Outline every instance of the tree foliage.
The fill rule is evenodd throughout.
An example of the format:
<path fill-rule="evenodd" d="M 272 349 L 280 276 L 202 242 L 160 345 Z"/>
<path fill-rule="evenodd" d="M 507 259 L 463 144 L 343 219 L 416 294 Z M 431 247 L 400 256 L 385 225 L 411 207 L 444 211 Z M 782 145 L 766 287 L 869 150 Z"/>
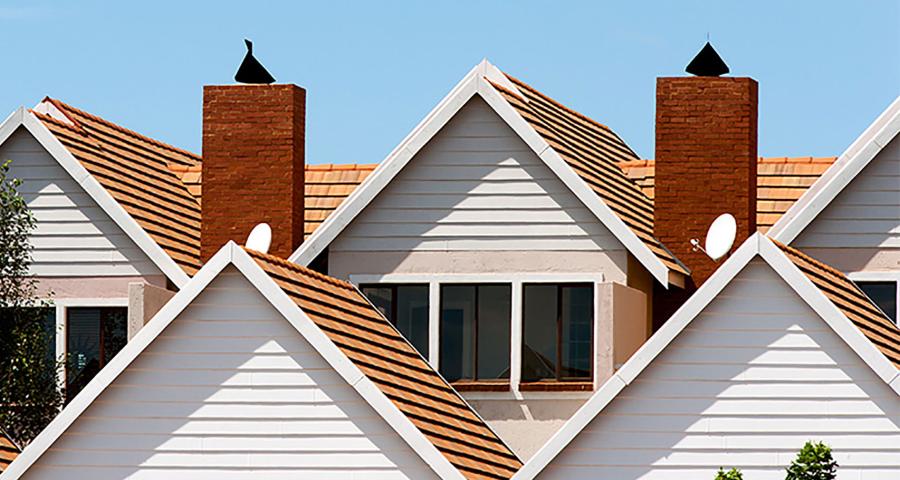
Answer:
<path fill-rule="evenodd" d="M 802 448 L 795 459 L 787 469 L 787 473 L 786 480 L 834 480 L 837 475 L 837 469 L 838 465 L 832 456 L 831 448 L 822 442 L 807 442 Z"/>
<path fill-rule="evenodd" d="M 723 468 L 720 468 L 714 480 L 743 480 L 743 476 L 740 470 L 733 468 L 726 472 Z"/>
<path fill-rule="evenodd" d="M 29 235 L 35 227 L 36 222 L 18 188 L 22 182 L 9 177 L 10 161 L 0 165 L 0 425 L 18 445 L 25 446 L 56 416 L 63 402 L 63 395 L 57 377 L 63 365 L 55 356 L 54 336 L 45 319 L 50 307 L 49 302 L 36 299 L 37 281 L 28 274 L 32 257 Z"/>

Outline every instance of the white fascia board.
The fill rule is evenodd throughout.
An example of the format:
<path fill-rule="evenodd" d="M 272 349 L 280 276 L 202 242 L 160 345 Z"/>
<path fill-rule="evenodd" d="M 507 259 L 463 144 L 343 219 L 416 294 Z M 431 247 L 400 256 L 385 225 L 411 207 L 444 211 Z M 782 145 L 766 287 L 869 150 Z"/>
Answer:
<path fill-rule="evenodd" d="M 338 207 L 287 260 L 305 266 L 310 264 L 390 182 L 412 158 L 459 110 L 476 92 L 476 79 L 480 77 L 486 61 L 483 61 L 472 69 L 369 175 Z"/>
<path fill-rule="evenodd" d="M 623 390 L 649 365 L 732 280 L 758 253 L 760 233 L 756 233 L 745 241 L 728 259 L 673 315 L 612 377 L 603 384 L 600 388 L 514 476 L 513 480 L 533 479 Z"/>
<path fill-rule="evenodd" d="M 209 260 L 203 267 L 137 334 L 76 396 L 60 413 L 21 453 L 0 476 L 0 480 L 19 479 L 59 438 L 96 399 L 205 288 L 231 261 L 232 249 L 227 244 Z"/>
<path fill-rule="evenodd" d="M 26 128 L 54 159 L 88 194 L 101 208 L 151 260 L 178 288 L 181 288 L 191 279 L 161 247 L 124 209 L 109 193 L 34 115 L 21 107 L 9 117 L 0 128 L 0 143 L 4 142 L 20 125 Z"/>
<path fill-rule="evenodd" d="M 900 95 L 891 104 L 847 149 L 835 162 L 788 210 L 773 226 L 768 233 L 769 237 L 789 245 L 857 176 L 900 131 Z"/>

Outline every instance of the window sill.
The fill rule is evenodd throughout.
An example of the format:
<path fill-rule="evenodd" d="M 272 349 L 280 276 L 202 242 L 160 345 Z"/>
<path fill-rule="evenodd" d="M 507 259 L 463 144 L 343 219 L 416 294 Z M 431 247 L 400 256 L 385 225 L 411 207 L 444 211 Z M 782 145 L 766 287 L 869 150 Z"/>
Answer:
<path fill-rule="evenodd" d="M 526 392 L 568 392 L 593 391 L 593 383 L 589 381 L 538 381 L 536 382 L 522 382 L 519 386 L 519 391 Z"/>
<path fill-rule="evenodd" d="M 482 381 L 460 380 L 451 383 L 451 386 L 459 392 L 505 392 L 510 391 L 510 386 L 509 382 L 505 380 L 501 381 Z"/>

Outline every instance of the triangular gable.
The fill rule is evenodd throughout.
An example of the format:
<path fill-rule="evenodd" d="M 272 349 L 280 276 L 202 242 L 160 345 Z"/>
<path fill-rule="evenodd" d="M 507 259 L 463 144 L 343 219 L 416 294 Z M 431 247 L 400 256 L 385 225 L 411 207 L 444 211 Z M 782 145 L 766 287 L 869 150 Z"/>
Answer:
<path fill-rule="evenodd" d="M 173 360 L 166 355 L 154 355 L 153 348 L 158 338 L 168 342 L 191 342 L 185 347 L 190 355 L 202 354 L 207 347 L 204 342 L 197 342 L 183 334 L 163 337 L 163 332 L 196 302 L 201 306 L 211 298 L 204 296 L 205 291 L 221 278 L 227 267 L 239 275 L 231 275 L 243 280 L 244 285 L 251 285 L 250 291 L 227 291 L 225 299 L 232 295 L 237 299 L 262 296 L 262 309 L 275 312 L 288 324 L 288 330 L 300 334 L 297 340 L 313 348 L 312 357 L 320 359 L 319 366 L 327 369 L 324 373 L 300 372 L 298 378 L 338 378 L 343 390 L 314 394 L 313 400 L 321 410 L 325 423 L 330 425 L 338 411 L 329 412 L 327 405 L 330 395 L 346 397 L 351 390 L 362 398 L 362 402 L 352 402 L 334 407 L 343 412 L 361 412 L 364 418 L 351 420 L 371 423 L 373 418 L 388 425 L 402 440 L 402 448 L 395 443 L 392 450 L 398 451 L 408 448 L 419 458 L 411 463 L 407 455 L 404 465 L 413 465 L 420 462 L 439 478 L 508 478 L 519 465 L 518 460 L 488 428 L 489 435 L 483 435 L 479 444 L 472 446 L 472 452 L 482 451 L 483 457 L 492 457 L 487 445 L 494 441 L 500 446 L 492 451 L 509 453 L 505 461 L 509 466 L 491 464 L 490 461 L 473 454 L 461 459 L 453 457 L 453 451 L 464 457 L 469 452 L 453 447 L 454 436 L 452 429 L 445 429 L 446 440 L 434 437 L 433 431 L 421 425 L 431 421 L 428 415 L 415 416 L 416 411 L 400 408 L 397 401 L 382 383 L 393 384 L 403 389 L 402 379 L 397 372 L 382 371 L 380 380 L 371 370 L 372 366 L 365 364 L 348 349 L 335 343 L 335 335 L 353 338 L 354 328 L 349 324 L 335 332 L 324 331 L 321 320 L 313 320 L 307 312 L 314 315 L 335 314 L 340 318 L 342 311 L 350 316 L 352 309 L 360 310 L 366 307 L 346 305 L 334 300 L 330 306 L 319 307 L 300 306 L 307 302 L 314 302 L 309 296 L 311 292 L 326 292 L 338 288 L 338 281 L 323 276 L 302 289 L 292 288 L 289 284 L 297 278 L 290 270 L 297 267 L 282 260 L 262 255 L 251 255 L 230 241 L 195 276 L 88 385 L 32 443 L 4 474 L 2 479 L 21 478 L 64 435 L 95 402 L 106 406 L 103 395 L 120 395 L 115 382 L 120 378 L 129 383 L 130 367 L 145 378 L 153 372 L 152 368 L 142 370 L 142 355 L 146 354 L 151 362 Z M 226 305 L 236 321 L 220 328 L 230 329 L 234 338 L 210 338 L 209 348 L 217 352 L 221 343 L 228 345 L 234 341 L 236 350 L 249 346 L 256 352 L 277 346 L 275 340 L 259 343 L 274 334 L 272 322 L 253 326 L 249 334 L 233 330 L 246 328 L 250 319 L 261 317 L 259 307 L 251 311 L 237 305 Z M 247 450 L 236 448 L 245 455 L 236 460 L 234 455 L 222 458 L 225 471 L 230 467 L 242 470 L 265 467 L 272 464 L 265 455 L 278 455 L 277 451 L 255 455 L 247 455 Z M 300 408 L 287 398 L 284 405 L 265 406 L 262 411 L 271 412 L 272 418 L 281 418 L 278 413 Z M 277 378 L 285 373 L 273 362 L 256 376 Z M 294 428 L 291 432 L 289 422 L 275 422 L 276 433 L 304 433 Z M 380 459 L 382 468 L 388 468 L 405 457 L 398 452 L 392 460 Z M 380 442 L 390 446 L 390 438 L 383 438 L 368 432 L 364 436 L 376 444 Z M 192 385 L 192 372 L 187 371 L 184 378 L 170 380 L 174 384 Z M 239 373 L 221 381 L 239 384 L 247 379 Z M 202 322 L 184 321 L 186 330 L 204 328 Z M 140 410 L 140 405 L 119 405 L 120 413 Z M 183 418 L 184 406 L 177 402 L 169 408 Z M 369 462 L 373 454 L 360 453 L 362 463 Z M 148 398 L 158 398 L 164 391 L 147 392 Z M 180 393 L 171 395 L 172 400 L 184 398 Z M 122 441 L 133 441 L 133 435 L 125 435 Z M 450 418 L 452 424 L 459 425 L 463 420 Z M 424 412 L 430 405 L 422 405 L 417 412 Z M 324 462 L 310 458 L 314 465 Z M 483 428 L 487 428 L 479 418 L 475 417 Z M 447 416 L 452 417 L 452 409 L 447 409 Z M 364 303 L 370 311 L 378 313 L 369 305 Z M 249 369 L 249 362 L 239 364 Z M 294 346 L 287 349 L 292 351 L 301 348 Z M 199 360 L 209 365 L 210 359 Z M 382 317 L 378 317 L 386 325 L 390 325 Z M 302 354 L 302 358 L 311 358 L 309 354 Z M 432 377 L 440 378 L 432 369 Z M 246 465 L 233 464 L 245 460 Z M 351 455 L 344 461 L 353 462 Z M 158 381 L 161 387 L 170 385 Z M 439 403 L 441 399 L 435 398 L 432 402 Z M 213 412 L 206 416 L 218 417 Z M 477 425 L 471 431 L 478 433 Z M 200 397 L 208 399 L 201 391 Z M 212 405 L 213 409 L 223 407 Z M 269 357 L 268 362 L 276 361 Z M 353 451 L 347 443 L 347 449 Z"/>
<path fill-rule="evenodd" d="M 876 346 L 876 337 L 872 337 L 850 318 L 840 306 L 841 298 L 815 282 L 818 268 L 803 271 L 788 254 L 802 254 L 786 247 L 778 245 L 758 232 L 748 239 L 678 311 L 617 371 L 513 478 L 518 480 L 535 478 L 587 427 L 589 423 L 644 372 L 662 353 L 723 291 L 752 260 L 761 259 L 823 321 L 882 382 L 900 397 L 900 370 Z M 891 341 L 900 347 L 900 329 Z"/>
<path fill-rule="evenodd" d="M 28 131 L 54 159 L 85 191 L 115 223 L 166 276 L 178 287 L 183 286 L 189 279 L 188 275 L 172 258 L 99 182 L 85 168 L 60 142 L 32 112 L 19 108 L 0 125 L 0 144 L 4 143 L 20 126 Z"/>
<path fill-rule="evenodd" d="M 681 283 L 687 271 L 652 235 L 652 228 L 633 228 L 624 220 L 630 217 L 624 211 L 617 214 L 606 202 L 612 199 L 605 199 L 568 163 L 552 144 L 553 138 L 549 140 L 536 130 L 539 126 L 525 119 L 522 109 L 517 109 L 511 104 L 506 92 L 519 92 L 518 87 L 504 74 L 485 60 L 470 71 L 463 79 L 388 156 L 376 169 L 310 237 L 289 259 L 302 265 L 308 265 L 361 213 L 402 169 L 473 96 L 479 95 L 597 218 L 653 276 L 665 286 L 672 282 Z M 634 190 L 635 198 L 639 200 L 644 195 L 617 168 L 610 169 Z"/>
<path fill-rule="evenodd" d="M 767 233 L 774 239 L 787 244 L 792 243 L 813 221 L 870 163 L 900 132 L 900 97 L 897 97 L 891 104 L 850 146 L 835 162 L 830 169 L 817 180 L 788 210 Z"/>

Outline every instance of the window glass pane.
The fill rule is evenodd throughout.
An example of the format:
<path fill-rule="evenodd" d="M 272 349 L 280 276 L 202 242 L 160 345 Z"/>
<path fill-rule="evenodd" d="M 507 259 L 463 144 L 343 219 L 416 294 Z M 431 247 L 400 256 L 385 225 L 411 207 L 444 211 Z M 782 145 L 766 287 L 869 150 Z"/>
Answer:
<path fill-rule="evenodd" d="M 429 332 L 429 287 L 425 285 L 402 285 L 396 287 L 396 324 L 398 329 L 424 357 L 428 358 Z"/>
<path fill-rule="evenodd" d="M 393 295 L 393 290 L 391 287 L 369 286 L 363 285 L 360 290 L 376 308 L 380 311 L 383 316 L 393 323 L 396 321 L 392 318 L 393 311 L 392 309 Z"/>
<path fill-rule="evenodd" d="M 562 286 L 561 291 L 561 357 L 560 374 L 561 378 L 591 378 L 592 327 L 593 321 L 593 290 L 591 286 Z"/>
<path fill-rule="evenodd" d="M 856 282 L 862 291 L 892 319 L 896 324 L 897 320 L 897 283 L 889 281 L 885 282 L 861 282 Z"/>
<path fill-rule="evenodd" d="M 127 308 L 107 308 L 101 309 L 103 314 L 102 321 L 102 352 L 103 350 L 102 361 L 103 365 L 110 362 L 115 355 L 124 348 L 127 342 Z"/>
<path fill-rule="evenodd" d="M 67 378 L 67 394 L 70 399 L 85 386 L 88 382 L 101 369 L 100 360 L 101 346 L 100 342 L 101 324 L 101 310 L 97 308 L 67 308 L 67 351 L 69 356 Z"/>
<path fill-rule="evenodd" d="M 449 381 L 474 378 L 474 353 L 475 303 L 475 286 L 449 285 L 441 287 L 440 346 L 440 370 L 443 376 Z"/>
<path fill-rule="evenodd" d="M 509 379 L 510 341 L 511 285 L 483 285 L 478 287 L 477 337 L 477 379 Z"/>
<path fill-rule="evenodd" d="M 523 285 L 523 323 L 522 380 L 529 381 L 556 377 L 557 345 L 557 285 Z"/>
<path fill-rule="evenodd" d="M 47 352 L 48 360 L 52 366 L 56 361 L 56 340 L 57 336 L 56 313 L 56 309 L 52 307 L 41 308 L 44 328 L 47 340 Z"/>

